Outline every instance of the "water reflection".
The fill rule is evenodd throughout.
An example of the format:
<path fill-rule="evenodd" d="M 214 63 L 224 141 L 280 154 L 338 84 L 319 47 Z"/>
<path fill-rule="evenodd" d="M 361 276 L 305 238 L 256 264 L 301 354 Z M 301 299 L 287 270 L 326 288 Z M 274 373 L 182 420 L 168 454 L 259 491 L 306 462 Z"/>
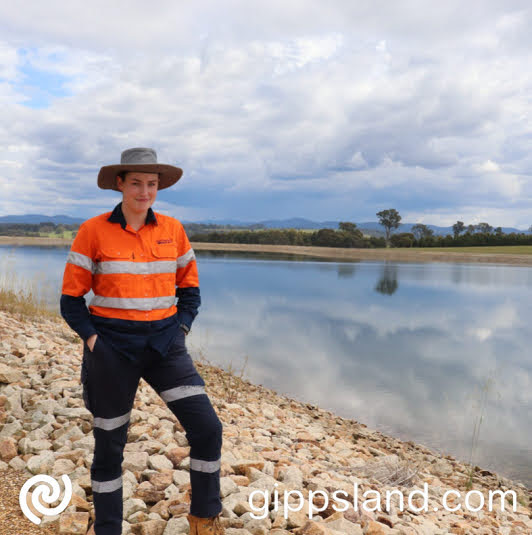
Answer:
<path fill-rule="evenodd" d="M 250 269 L 244 260 L 224 265 L 214 262 L 201 265 L 207 297 L 194 341 L 201 339 L 198 350 L 238 369 L 248 354 L 247 370 L 252 380 L 277 389 L 293 397 L 312 402 L 407 440 L 413 439 L 441 451 L 446 451 L 468 461 L 474 429 L 480 415 L 477 392 L 490 376 L 496 380 L 487 400 L 474 462 L 532 484 L 531 365 L 527 320 L 530 310 L 532 281 L 530 268 L 494 265 L 403 264 L 359 262 L 352 276 L 340 276 L 345 264 L 308 262 L 263 262 Z M 501 456 L 501 437 L 506 437 L 506 454 Z"/>
<path fill-rule="evenodd" d="M 357 265 L 356 263 L 346 263 L 342 264 L 340 263 L 337 267 L 338 277 L 341 278 L 346 279 L 351 278 L 355 275 L 356 271 Z"/>
<path fill-rule="evenodd" d="M 375 290 L 380 293 L 386 295 L 393 295 L 398 288 L 397 271 L 397 264 L 390 264 L 389 262 L 385 262 L 382 270 L 382 274 L 380 278 L 375 287 Z"/>
<path fill-rule="evenodd" d="M 246 377 L 298 399 L 311 402 L 406 440 L 417 441 L 465 460 L 469 458 L 474 428 L 479 419 L 482 386 L 491 378 L 493 383 L 486 400 L 474 462 L 532 485 L 532 360 L 529 349 L 530 331 L 528 319 L 532 311 L 532 268 L 518 266 L 436 263 L 333 262 L 321 259 L 283 260 L 273 255 L 197 252 L 203 305 L 187 342 L 194 355 L 204 354 L 212 362 L 239 370 L 247 355 Z M 38 270 L 44 270 L 47 284 L 57 300 L 67 249 L 42 250 L 28 247 L 16 249 L 17 273 L 30 277 Z M 0 260 L 5 252 L 0 246 Z"/>

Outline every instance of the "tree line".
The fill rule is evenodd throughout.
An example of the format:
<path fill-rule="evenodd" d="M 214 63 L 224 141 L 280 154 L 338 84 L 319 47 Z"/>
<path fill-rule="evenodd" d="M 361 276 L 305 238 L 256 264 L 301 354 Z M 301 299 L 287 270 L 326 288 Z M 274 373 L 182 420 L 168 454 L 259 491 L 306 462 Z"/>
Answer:
<path fill-rule="evenodd" d="M 66 231 L 77 231 L 79 224 L 56 224 L 52 222 L 43 222 L 34 224 L 24 223 L 0 223 L 0 235 L 7 236 L 24 236 L 37 237 L 43 234 L 54 234 L 61 235 Z"/>
<path fill-rule="evenodd" d="M 386 245 L 396 247 L 458 247 L 481 246 L 510 245 L 532 245 L 532 235 L 523 233 L 511 233 L 505 234 L 500 226 L 494 228 L 486 222 L 466 225 L 462 221 L 458 221 L 452 226 L 453 234 L 441 235 L 436 236 L 433 230 L 426 225 L 420 223 L 412 226 L 411 232 L 391 234 L 392 230 L 397 229 L 400 225 L 401 217 L 398 211 L 393 208 L 376 213 L 380 224 L 384 227 L 386 234 Z M 532 225 L 528 230 L 532 233 Z"/>
<path fill-rule="evenodd" d="M 223 232 L 206 232 L 193 234 L 189 236 L 190 241 L 213 243 L 267 244 L 280 245 L 319 246 L 354 248 L 385 247 L 385 238 L 373 237 L 364 237 L 361 231 L 353 222 L 340 222 L 338 230 L 326 228 L 315 231 L 305 231 L 293 229 L 278 229 L 246 230 Z"/>
<path fill-rule="evenodd" d="M 265 229 L 260 223 L 244 230 L 228 225 L 189 223 L 184 225 L 190 241 L 196 242 L 317 246 L 351 248 L 418 247 L 460 247 L 494 245 L 532 245 L 532 234 L 516 233 L 504 234 L 501 227 L 494 228 L 486 222 L 466 225 L 461 221 L 457 221 L 452 227 L 453 233 L 445 236 L 436 236 L 428 226 L 420 223 L 412 226 L 411 232 L 393 232 L 401 226 L 401 216 L 396 209 L 387 209 L 376 213 L 380 224 L 384 230 L 384 237 L 374 236 L 365 236 L 355 223 L 344 221 L 339 223 L 338 229 L 325 228 L 313 231 L 308 231 L 293 229 Z M 49 221 L 36 224 L 14 223 L 0 223 L 0 235 L 9 236 L 39 236 L 43 234 L 53 234 L 62 235 L 64 231 L 77 231 L 79 224 L 55 224 Z M 532 232 L 532 225 L 528 230 Z"/>
<path fill-rule="evenodd" d="M 504 234 L 501 227 L 494 228 L 486 222 L 467 225 L 458 220 L 452 227 L 454 233 L 443 236 L 436 236 L 433 230 L 423 224 L 414 224 L 410 232 L 392 233 L 401 226 L 401 217 L 397 209 L 387 209 L 376 213 L 385 233 L 385 237 L 365 236 L 354 222 L 340 222 L 338 230 L 328 228 L 310 232 L 290 229 L 243 230 L 237 231 L 196 233 L 190 236 L 190 241 L 223 243 L 292 245 L 358 248 L 411 247 L 460 247 L 494 245 L 532 245 L 532 235 L 521 233 Z M 532 232 L 532 225 L 528 230 Z"/>

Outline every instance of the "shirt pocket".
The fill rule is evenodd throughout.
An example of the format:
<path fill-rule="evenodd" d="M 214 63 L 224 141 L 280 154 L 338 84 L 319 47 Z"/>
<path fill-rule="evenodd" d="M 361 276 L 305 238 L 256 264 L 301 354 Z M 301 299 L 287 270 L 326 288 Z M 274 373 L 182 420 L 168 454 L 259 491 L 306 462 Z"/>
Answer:
<path fill-rule="evenodd" d="M 174 243 L 170 243 L 166 244 L 152 244 L 152 253 L 154 258 L 158 260 L 177 260 L 177 245 Z"/>
<path fill-rule="evenodd" d="M 101 249 L 98 260 L 95 265 L 95 275 L 108 275 L 126 273 L 130 273 L 133 269 L 133 251 L 125 249 L 107 247 Z"/>
<path fill-rule="evenodd" d="M 121 260 L 128 261 L 132 260 L 133 256 L 133 251 L 131 250 L 115 247 L 108 247 L 100 249 L 100 261 L 119 261 Z"/>
<path fill-rule="evenodd" d="M 154 291 L 157 295 L 162 295 L 166 296 L 175 295 L 175 275 L 177 267 L 177 245 L 174 243 L 169 243 L 159 244 L 155 243 L 151 245 L 152 261 L 150 264 L 150 271 L 157 276 L 153 279 Z"/>

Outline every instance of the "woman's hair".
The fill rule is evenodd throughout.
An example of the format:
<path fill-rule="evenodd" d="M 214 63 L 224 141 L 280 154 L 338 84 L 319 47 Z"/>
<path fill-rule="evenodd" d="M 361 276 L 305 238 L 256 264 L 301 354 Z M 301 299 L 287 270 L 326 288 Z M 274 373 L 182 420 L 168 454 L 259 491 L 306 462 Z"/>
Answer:
<path fill-rule="evenodd" d="M 125 183 L 125 178 L 128 173 L 133 171 L 131 171 L 126 170 L 118 173 L 117 172 L 117 177 L 120 177 L 120 183 L 124 185 Z M 156 174 L 158 175 L 158 183 L 160 183 L 160 174 Z M 119 183 L 117 179 L 117 189 Z"/>
<path fill-rule="evenodd" d="M 117 176 L 119 176 L 122 180 L 123 182 L 125 179 L 126 174 L 133 171 L 124 170 L 126 171 L 122 171 L 118 173 L 117 172 Z"/>

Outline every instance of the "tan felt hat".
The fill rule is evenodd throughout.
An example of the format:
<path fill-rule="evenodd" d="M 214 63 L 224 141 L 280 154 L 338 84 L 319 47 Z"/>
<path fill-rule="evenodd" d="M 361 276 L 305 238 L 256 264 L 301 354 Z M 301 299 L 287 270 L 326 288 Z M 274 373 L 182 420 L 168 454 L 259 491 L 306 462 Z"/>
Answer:
<path fill-rule="evenodd" d="M 176 183 L 181 177 L 183 173 L 182 169 L 177 167 L 165 164 L 157 163 L 157 155 L 154 149 L 148 148 L 132 148 L 126 150 L 121 153 L 121 163 L 102 167 L 99 172 L 97 181 L 98 185 L 101 189 L 109 189 L 118 190 L 116 182 L 116 176 L 123 171 L 134 171 L 159 174 L 159 190 L 167 188 Z"/>

